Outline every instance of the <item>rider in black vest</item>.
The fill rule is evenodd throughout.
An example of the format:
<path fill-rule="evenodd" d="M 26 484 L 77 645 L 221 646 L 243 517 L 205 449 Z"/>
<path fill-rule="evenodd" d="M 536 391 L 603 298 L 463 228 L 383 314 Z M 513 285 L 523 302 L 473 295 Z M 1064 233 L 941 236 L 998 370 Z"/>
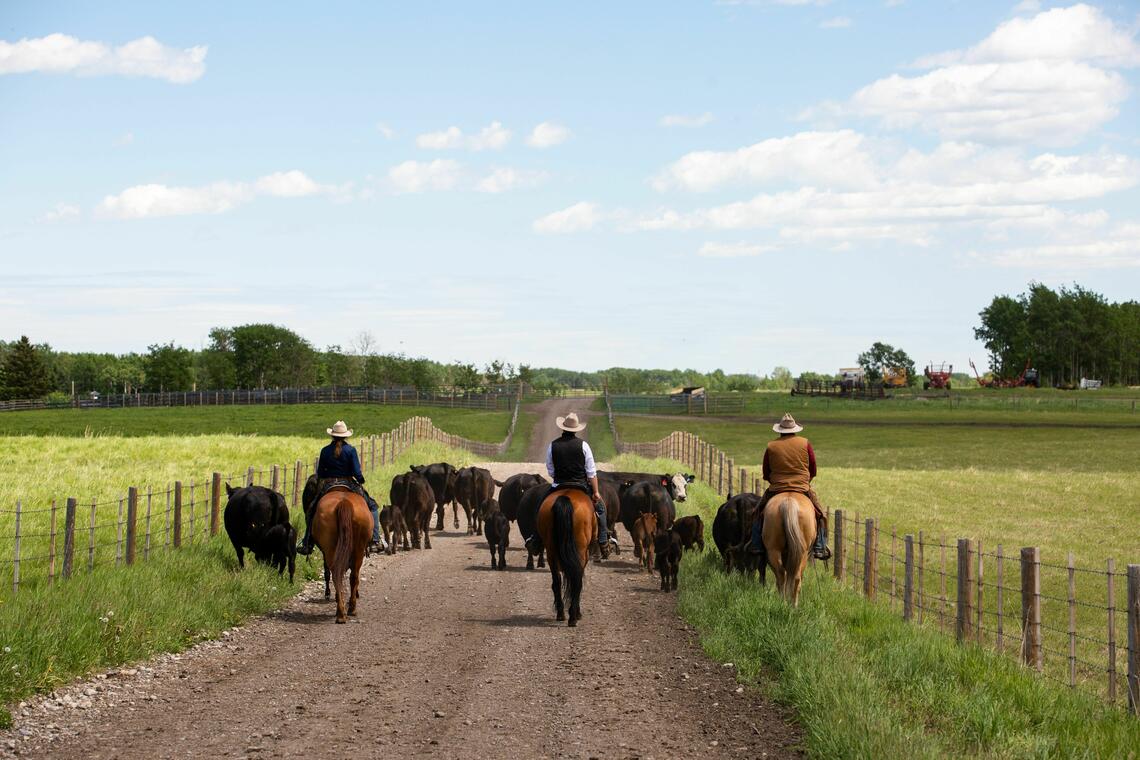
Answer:
<path fill-rule="evenodd" d="M 606 507 L 600 496 L 594 459 L 588 443 L 574 434 L 586 428 L 585 423 L 580 423 L 576 413 L 572 413 L 564 417 L 557 417 L 556 424 L 564 433 L 548 446 L 546 458 L 547 469 L 552 481 L 551 492 L 558 489 L 571 487 L 583 490 L 592 497 L 598 521 L 598 543 L 604 545 L 611 541 L 616 545 L 616 539 L 610 539 L 607 528 Z M 538 536 L 532 536 L 525 539 L 529 543 Z"/>

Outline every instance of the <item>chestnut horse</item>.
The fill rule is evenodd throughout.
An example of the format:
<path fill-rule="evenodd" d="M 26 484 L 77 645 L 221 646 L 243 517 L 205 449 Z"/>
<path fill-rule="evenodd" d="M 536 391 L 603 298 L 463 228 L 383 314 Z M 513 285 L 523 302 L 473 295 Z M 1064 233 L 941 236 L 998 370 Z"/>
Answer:
<path fill-rule="evenodd" d="M 765 507 L 762 536 L 767 555 L 768 563 L 773 568 L 778 588 L 788 602 L 797 607 L 803 573 L 810 555 L 809 549 L 816 539 L 816 521 L 814 508 L 810 500 L 802 493 L 786 492 L 774 495 Z"/>
<path fill-rule="evenodd" d="M 577 489 L 559 489 L 546 496 L 541 503 L 537 517 L 537 529 L 547 553 L 552 577 L 552 587 L 557 621 L 567 620 L 569 626 L 574 627 L 581 618 L 580 599 L 591 544 L 596 542 L 598 534 L 597 519 L 592 501 L 586 493 Z"/>
<path fill-rule="evenodd" d="M 347 615 L 355 616 L 359 592 L 360 568 L 373 530 L 373 519 L 364 498 L 357 493 L 344 489 L 334 489 L 325 494 L 317 504 L 312 524 L 312 533 L 315 543 L 322 551 L 327 579 L 330 571 L 335 588 L 337 609 L 336 623 L 346 623 L 346 596 L 344 592 L 344 573 L 351 569 L 351 586 L 347 601 Z"/>

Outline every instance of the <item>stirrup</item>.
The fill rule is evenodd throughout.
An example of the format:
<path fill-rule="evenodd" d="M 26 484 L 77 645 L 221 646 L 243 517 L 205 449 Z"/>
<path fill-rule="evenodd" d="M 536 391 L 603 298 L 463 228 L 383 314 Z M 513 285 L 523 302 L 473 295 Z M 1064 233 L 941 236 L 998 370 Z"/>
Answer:
<path fill-rule="evenodd" d="M 813 548 L 812 553 L 814 558 L 822 560 L 827 560 L 832 557 L 832 553 L 829 547 L 825 545 L 817 548 Z"/>

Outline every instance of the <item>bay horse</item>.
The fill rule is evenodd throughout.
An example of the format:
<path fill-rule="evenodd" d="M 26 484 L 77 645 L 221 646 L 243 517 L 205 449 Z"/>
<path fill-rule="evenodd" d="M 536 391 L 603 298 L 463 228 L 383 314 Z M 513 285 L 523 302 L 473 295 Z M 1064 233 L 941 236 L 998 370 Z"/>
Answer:
<path fill-rule="evenodd" d="M 581 618 L 580 600 L 591 543 L 596 543 L 598 535 L 597 518 L 591 498 L 581 490 L 569 488 L 553 491 L 542 500 L 537 517 L 537 529 L 547 553 L 552 577 L 552 588 L 557 621 L 567 620 L 568 626 L 574 627 Z"/>
<path fill-rule="evenodd" d="M 336 593 L 336 623 L 347 623 L 347 616 L 355 616 L 359 592 L 360 568 L 372 534 L 373 519 L 365 500 L 361 495 L 347 489 L 335 488 L 321 497 L 317 505 L 312 524 L 312 533 L 315 544 L 321 549 L 327 578 L 331 574 Z M 346 603 L 344 573 L 351 569 L 350 590 Z"/>
<path fill-rule="evenodd" d="M 775 574 L 778 588 L 786 600 L 797 607 L 803 574 L 810 555 L 809 549 L 816 540 L 816 521 L 814 507 L 806 495 L 794 492 L 785 492 L 774 495 L 765 507 L 762 537 L 767 555 L 767 559 Z"/>

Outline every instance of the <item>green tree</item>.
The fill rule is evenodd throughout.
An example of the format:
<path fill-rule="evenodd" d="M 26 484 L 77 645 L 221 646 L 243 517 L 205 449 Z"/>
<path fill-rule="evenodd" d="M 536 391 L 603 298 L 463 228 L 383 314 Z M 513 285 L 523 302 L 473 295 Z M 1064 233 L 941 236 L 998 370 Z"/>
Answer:
<path fill-rule="evenodd" d="M 908 384 L 913 384 L 916 379 L 915 365 L 905 351 L 881 342 L 875 342 L 868 350 L 860 354 L 857 361 L 866 373 L 868 380 L 873 381 L 882 381 L 885 370 L 904 370 L 907 374 Z"/>
<path fill-rule="evenodd" d="M 168 344 L 156 344 L 148 347 L 148 353 L 143 360 L 143 368 L 145 375 L 145 388 L 151 391 L 181 391 L 190 390 L 194 383 L 193 362 L 192 352 L 188 349 L 176 346 L 172 342 Z"/>
<path fill-rule="evenodd" d="M 27 336 L 22 336 L 19 340 L 12 344 L 4 357 L 3 365 L 0 369 L 0 392 L 5 398 L 36 399 L 45 395 L 53 388 L 47 366 L 41 351 L 31 344 Z"/>
<path fill-rule="evenodd" d="M 209 389 L 231 389 L 237 386 L 237 378 L 232 329 L 218 327 L 211 329 L 209 334 L 210 342 L 207 348 L 202 351 L 198 357 L 198 373 L 202 387 Z"/>
<path fill-rule="evenodd" d="M 451 369 L 451 381 L 454 386 L 466 392 L 471 392 L 477 390 L 482 384 L 483 379 L 480 375 L 474 364 L 456 362 Z"/>
<path fill-rule="evenodd" d="M 343 387 L 354 387 L 361 384 L 363 369 L 362 357 L 349 355 L 344 352 L 339 345 L 328 346 L 322 357 L 324 380 L 328 385 Z"/>
<path fill-rule="evenodd" d="M 312 387 L 317 379 L 315 352 L 307 341 L 289 329 L 271 324 L 250 324 L 233 328 L 232 335 L 236 382 L 238 386 L 263 389 L 269 387 Z"/>

